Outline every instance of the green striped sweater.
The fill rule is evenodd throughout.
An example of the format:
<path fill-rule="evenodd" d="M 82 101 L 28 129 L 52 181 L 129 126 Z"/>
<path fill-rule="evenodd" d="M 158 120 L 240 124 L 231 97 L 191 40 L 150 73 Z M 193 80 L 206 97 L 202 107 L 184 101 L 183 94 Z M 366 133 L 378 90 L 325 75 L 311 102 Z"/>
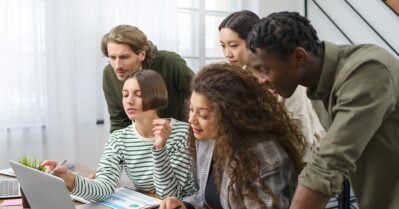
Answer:
<path fill-rule="evenodd" d="M 95 179 L 88 179 L 78 175 L 75 176 L 75 187 L 72 193 L 87 199 L 96 200 L 101 200 L 112 194 L 117 186 L 123 169 L 125 170 L 127 175 L 137 189 L 149 192 L 155 192 L 162 199 L 169 196 L 175 196 L 180 199 L 184 197 L 189 196 L 196 192 L 194 184 L 194 179 L 191 168 L 191 160 L 189 155 L 187 143 L 189 124 L 173 119 L 172 131 L 164 148 L 160 150 L 153 149 L 153 144 L 155 139 L 144 138 L 136 132 L 134 122 L 126 128 L 115 131 L 111 134 L 106 144 L 97 168 Z"/>

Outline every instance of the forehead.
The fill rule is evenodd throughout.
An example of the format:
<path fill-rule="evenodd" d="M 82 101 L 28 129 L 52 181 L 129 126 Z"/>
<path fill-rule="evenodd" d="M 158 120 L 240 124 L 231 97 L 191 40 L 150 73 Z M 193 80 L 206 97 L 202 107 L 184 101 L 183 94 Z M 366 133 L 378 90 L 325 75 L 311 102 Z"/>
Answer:
<path fill-rule="evenodd" d="M 127 44 L 121 43 L 112 42 L 108 42 L 107 45 L 107 49 L 109 53 L 133 53 L 133 51 Z"/>
<path fill-rule="evenodd" d="M 220 37 L 221 41 L 244 41 L 244 40 L 240 38 L 238 33 L 234 31 L 229 28 L 222 28 L 220 31 Z"/>
<path fill-rule="evenodd" d="M 129 78 L 124 82 L 123 89 L 127 90 L 126 89 L 140 90 L 140 87 L 136 78 L 134 76 L 133 78 Z"/>
<path fill-rule="evenodd" d="M 211 107 L 210 103 L 207 97 L 202 94 L 199 93 L 195 91 L 193 91 L 190 98 L 190 105 L 194 106 L 196 108 L 200 108 L 209 109 L 210 111 Z"/>

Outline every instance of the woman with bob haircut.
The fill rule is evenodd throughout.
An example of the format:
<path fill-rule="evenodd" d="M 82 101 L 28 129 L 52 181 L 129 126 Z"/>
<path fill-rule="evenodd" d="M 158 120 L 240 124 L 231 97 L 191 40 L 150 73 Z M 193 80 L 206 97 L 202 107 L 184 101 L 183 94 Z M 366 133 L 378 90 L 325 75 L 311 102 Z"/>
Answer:
<path fill-rule="evenodd" d="M 191 195 L 195 192 L 194 179 L 191 170 L 191 161 L 187 141 L 189 129 L 188 123 L 179 121 L 172 118 L 158 118 L 157 110 L 167 107 L 168 99 L 166 86 L 160 74 L 151 70 L 141 70 L 129 75 L 125 81 L 122 89 L 124 110 L 133 123 L 127 127 L 114 131 L 107 141 L 96 171 L 95 179 L 90 179 L 74 174 L 63 166 L 56 169 L 54 174 L 64 179 L 66 186 L 72 194 L 91 200 L 101 200 L 112 194 L 118 184 L 122 171 L 125 170 L 127 175 L 138 190 L 157 194 L 161 199 L 170 196 L 176 196 L 180 198 Z M 54 169 L 58 162 L 49 160 L 42 163 L 49 170 Z"/>
<path fill-rule="evenodd" d="M 193 136 L 189 141 L 192 156 L 196 161 L 197 177 L 199 185 L 199 192 L 182 200 L 172 197 L 166 198 L 161 204 L 161 209 L 186 208 L 208 208 L 217 209 L 240 208 L 256 209 L 261 208 L 288 209 L 297 184 L 297 176 L 303 168 L 302 157 L 304 153 L 305 144 L 300 134 L 283 107 L 272 93 L 264 91 L 253 76 L 239 67 L 225 63 L 226 64 L 211 64 L 204 67 L 193 79 L 189 110 L 189 120 Z"/>

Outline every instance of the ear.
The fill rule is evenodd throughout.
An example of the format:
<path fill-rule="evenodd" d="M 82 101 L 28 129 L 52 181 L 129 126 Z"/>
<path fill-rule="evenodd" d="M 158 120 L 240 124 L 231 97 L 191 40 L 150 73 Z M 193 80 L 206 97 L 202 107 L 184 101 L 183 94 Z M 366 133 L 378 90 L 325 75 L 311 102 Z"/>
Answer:
<path fill-rule="evenodd" d="M 146 52 L 144 51 L 142 51 L 138 54 L 140 61 L 144 61 L 146 57 Z"/>
<path fill-rule="evenodd" d="M 293 62 L 296 66 L 300 66 L 304 65 L 307 59 L 308 53 L 307 55 L 307 51 L 304 48 L 300 47 L 296 47 L 292 53 L 291 56 L 291 58 Z"/>

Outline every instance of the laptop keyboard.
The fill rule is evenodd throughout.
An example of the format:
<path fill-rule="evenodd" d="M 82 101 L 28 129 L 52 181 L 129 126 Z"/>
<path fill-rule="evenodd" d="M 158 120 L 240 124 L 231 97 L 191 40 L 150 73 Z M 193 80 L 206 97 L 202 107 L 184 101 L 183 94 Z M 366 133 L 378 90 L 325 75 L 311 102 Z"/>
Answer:
<path fill-rule="evenodd" d="M 19 188 L 18 181 L 16 180 L 0 180 L 0 197 L 9 196 L 15 196 L 19 195 Z"/>

